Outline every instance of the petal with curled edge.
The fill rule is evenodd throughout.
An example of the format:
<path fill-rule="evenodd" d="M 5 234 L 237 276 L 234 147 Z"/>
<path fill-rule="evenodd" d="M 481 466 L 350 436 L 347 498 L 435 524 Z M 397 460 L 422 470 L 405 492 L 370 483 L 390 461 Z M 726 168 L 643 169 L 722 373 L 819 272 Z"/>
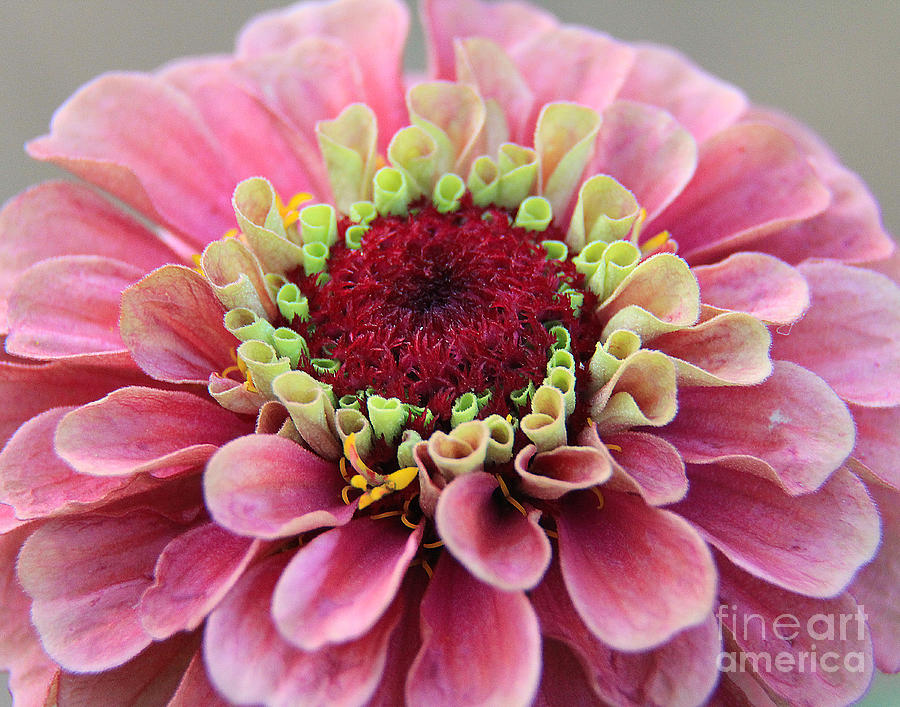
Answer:
<path fill-rule="evenodd" d="M 857 428 L 856 445 L 853 451 L 853 457 L 866 466 L 879 481 L 900 492 L 900 426 L 900 406 L 891 408 L 865 408 L 857 406 L 850 407 Z"/>
<path fill-rule="evenodd" d="M 258 434 L 239 438 L 222 447 L 208 462 L 204 476 L 204 490 L 207 506 L 214 520 L 229 530 L 239 535 L 268 539 L 287 537 L 318 528 L 342 525 L 350 521 L 356 504 L 346 505 L 341 500 L 343 481 L 336 465 L 325 461 L 292 441 L 276 435 Z"/>
<path fill-rule="evenodd" d="M 251 177 L 238 184 L 232 197 L 232 203 L 237 221 L 248 244 L 265 272 L 282 274 L 295 270 L 303 264 L 303 252 L 301 246 L 287 238 L 282 218 L 277 206 L 275 189 L 267 179 L 260 177 Z"/>
<path fill-rule="evenodd" d="M 515 468 L 521 479 L 520 486 L 531 497 L 549 500 L 556 500 L 568 492 L 591 487 L 606 482 L 612 473 L 609 457 L 596 448 L 589 446 L 562 446 L 552 450 L 538 453 L 535 445 L 528 445 L 519 452 L 515 460 Z"/>
<path fill-rule="evenodd" d="M 716 584 L 715 568 L 709 549 L 698 533 L 685 521 L 673 513 L 647 505 L 642 499 L 611 490 L 603 492 L 602 508 L 594 494 L 587 492 L 570 493 L 562 499 L 557 520 L 561 569 L 569 595 L 580 617 L 596 637 L 612 648 L 625 651 L 645 650 L 662 644 L 684 629 L 702 622 L 712 609 Z"/>
<path fill-rule="evenodd" d="M 316 127 L 318 142 L 329 176 L 335 205 L 343 213 L 347 214 L 354 202 L 372 199 L 372 179 L 375 169 L 375 156 L 378 137 L 378 130 L 376 117 L 371 108 L 364 104 L 355 103 L 347 107 L 334 119 L 319 122 Z"/>

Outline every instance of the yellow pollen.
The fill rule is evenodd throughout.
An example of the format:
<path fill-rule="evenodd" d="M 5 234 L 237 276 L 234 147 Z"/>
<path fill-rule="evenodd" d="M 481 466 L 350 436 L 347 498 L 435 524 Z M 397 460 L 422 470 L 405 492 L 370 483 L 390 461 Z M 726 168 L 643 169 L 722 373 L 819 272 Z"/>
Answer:
<path fill-rule="evenodd" d="M 393 491 L 405 489 L 418 475 L 418 467 L 413 466 L 400 469 L 388 475 L 385 485 Z"/>
<path fill-rule="evenodd" d="M 283 219 L 284 224 L 285 228 L 287 228 L 298 221 L 300 217 L 299 211 L 292 211 L 287 214 Z"/>
<path fill-rule="evenodd" d="M 364 477 L 360 475 L 354 475 L 349 482 L 350 486 L 365 491 L 367 487 L 367 483 Z"/>
<path fill-rule="evenodd" d="M 205 277 L 205 273 L 202 267 L 201 262 L 201 254 L 196 253 L 192 255 L 192 260 L 195 266 L 193 269 L 201 275 Z"/>
<path fill-rule="evenodd" d="M 238 234 L 238 229 L 236 228 L 232 228 L 227 231 L 223 234 L 223 238 L 232 238 L 237 236 Z"/>

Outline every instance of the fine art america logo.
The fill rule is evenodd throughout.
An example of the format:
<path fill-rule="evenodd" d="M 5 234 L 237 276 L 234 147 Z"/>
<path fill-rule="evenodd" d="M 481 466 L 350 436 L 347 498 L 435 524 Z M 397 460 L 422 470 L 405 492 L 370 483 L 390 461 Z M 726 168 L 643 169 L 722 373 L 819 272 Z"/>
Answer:
<path fill-rule="evenodd" d="M 866 669 L 866 652 L 862 649 L 865 645 L 867 616 L 861 604 L 855 613 L 814 614 L 801 618 L 788 612 L 772 618 L 753 613 L 739 613 L 736 606 L 720 605 L 716 613 L 719 625 L 720 637 L 724 637 L 724 649 L 718 656 L 718 669 L 723 672 L 834 673 L 838 671 L 861 673 Z M 756 647 L 761 650 L 741 650 L 739 646 Z"/>

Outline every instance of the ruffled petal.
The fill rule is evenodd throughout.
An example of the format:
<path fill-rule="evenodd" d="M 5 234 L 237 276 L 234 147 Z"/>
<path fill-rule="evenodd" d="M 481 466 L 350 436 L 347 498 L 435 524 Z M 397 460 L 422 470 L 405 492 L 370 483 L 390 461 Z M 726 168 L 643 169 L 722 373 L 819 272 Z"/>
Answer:
<path fill-rule="evenodd" d="M 408 676 L 406 684 L 406 699 L 410 707 L 429 707 L 495 704 L 514 705 L 530 705 L 538 686 L 540 673 L 540 637 L 537 617 L 523 592 L 504 592 L 478 581 L 448 553 L 443 553 L 421 604 L 422 645 Z M 491 631 L 482 631 L 484 626 L 491 626 Z"/>
<path fill-rule="evenodd" d="M 863 484 L 846 468 L 839 469 L 817 492 L 791 497 L 776 485 L 753 475 L 714 465 L 690 465 L 688 472 L 691 485 L 688 497 L 671 509 L 693 523 L 709 542 L 745 571 L 788 590 L 810 596 L 823 597 L 833 596 L 845 588 L 859 568 L 870 560 L 878 547 L 880 533 L 878 513 Z"/>
<path fill-rule="evenodd" d="M 424 526 L 419 526 L 411 533 L 394 519 L 380 522 L 361 518 L 322 534 L 300 549 L 283 573 L 275 588 L 272 603 L 272 617 L 282 636 L 292 644 L 307 651 L 316 651 L 327 644 L 340 643 L 359 638 L 371 630 L 393 601 L 410 562 L 418 549 Z"/>
<path fill-rule="evenodd" d="M 239 438 L 222 447 L 208 462 L 204 476 L 204 491 L 209 512 L 219 524 L 239 535 L 262 538 L 286 537 L 317 528 L 342 525 L 350 520 L 356 504 L 344 505 L 341 499 L 343 481 L 336 465 L 325 461 L 292 441 L 280 436 L 259 434 Z"/>
<path fill-rule="evenodd" d="M 194 383 L 206 385 L 211 373 L 222 371 L 232 364 L 231 351 L 240 342 L 221 325 L 225 311 L 206 280 L 193 270 L 179 266 L 166 266 L 155 271 L 125 291 L 122 295 L 120 329 L 122 338 L 135 361 L 147 374 L 159 380 L 178 383 Z"/>
<path fill-rule="evenodd" d="M 900 404 L 900 288 L 883 275 L 833 262 L 809 262 L 798 267 L 810 286 L 811 305 L 804 317 L 791 328 L 789 335 L 774 337 L 773 356 L 798 363 L 818 374 L 846 401 L 868 407 L 888 407 Z"/>
<path fill-rule="evenodd" d="M 853 448 L 854 430 L 852 418 L 846 407 L 824 381 L 805 369 L 784 361 L 775 361 L 773 376 L 757 386 L 718 388 L 687 388 L 679 391 L 679 412 L 674 421 L 656 433 L 676 446 L 686 462 L 699 463 L 724 462 L 729 466 L 763 476 L 779 484 L 790 494 L 807 493 L 816 489 L 842 464 Z"/>
<path fill-rule="evenodd" d="M 56 452 L 79 472 L 102 476 L 115 476 L 146 472 L 166 476 L 204 464 L 219 446 L 252 430 L 251 423 L 211 402 L 188 393 L 130 386 L 116 391 L 101 400 L 84 406 L 66 416 L 58 425 L 55 441 Z"/>
<path fill-rule="evenodd" d="M 23 588 L 33 598 L 32 617 L 46 651 L 65 669 L 78 672 L 107 670 L 130 660 L 150 644 L 152 639 L 142 628 L 137 608 L 141 594 L 150 585 L 154 566 L 161 551 L 183 529 L 182 525 L 150 510 L 135 510 L 123 517 L 88 516 L 48 522 L 27 539 L 19 556 L 18 572 Z"/>
<path fill-rule="evenodd" d="M 528 445 L 520 451 L 515 460 L 515 469 L 520 477 L 520 487 L 530 497 L 554 501 L 570 491 L 596 486 L 607 481 L 612 473 L 611 465 L 607 452 L 590 446 L 561 446 L 549 451 L 538 453 L 535 445 Z"/>
<path fill-rule="evenodd" d="M 127 350 L 119 334 L 119 307 L 122 291 L 142 277 L 143 271 L 135 266 L 108 258 L 93 256 L 66 256 L 43 261 L 29 268 L 18 280 L 10 295 L 8 316 L 10 333 L 6 340 L 6 350 L 12 354 L 29 358 L 50 359 L 101 353 L 121 353 Z"/>
<path fill-rule="evenodd" d="M 311 652 L 304 652 L 288 643 L 280 635 L 270 615 L 270 602 L 273 590 L 291 554 L 281 553 L 263 561 L 247 572 L 220 606 L 215 609 L 208 620 L 204 638 L 204 656 L 210 678 L 217 689 L 227 700 L 241 704 L 265 703 L 271 707 L 287 707 L 300 704 L 322 704 L 349 705 L 365 703 L 375 690 L 385 666 L 388 640 L 400 616 L 399 607 L 395 603 L 372 630 L 360 639 Z"/>
<path fill-rule="evenodd" d="M 438 500 L 435 518 L 438 533 L 451 554 L 478 579 L 504 591 L 530 588 L 538 583 L 550 561 L 551 549 L 546 535 L 538 524 L 537 513 L 526 516 L 500 496 L 498 481 L 490 474 L 483 472 L 473 472 L 454 479 L 442 492 Z"/>
<path fill-rule="evenodd" d="M 683 629 L 701 623 L 712 608 L 716 582 L 715 570 L 710 552 L 697 532 L 675 514 L 646 505 L 641 499 L 607 490 L 601 507 L 596 496 L 585 492 L 570 494 L 563 498 L 557 519 L 561 568 L 569 594 L 581 618 L 597 638 L 615 649 L 627 651 L 644 650 L 662 644 Z"/>

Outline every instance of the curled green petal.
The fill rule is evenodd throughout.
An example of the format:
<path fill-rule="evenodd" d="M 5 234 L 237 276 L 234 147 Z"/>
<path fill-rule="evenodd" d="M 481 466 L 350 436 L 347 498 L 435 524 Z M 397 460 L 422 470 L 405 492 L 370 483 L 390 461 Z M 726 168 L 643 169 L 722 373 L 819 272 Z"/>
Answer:
<path fill-rule="evenodd" d="M 338 371 L 340 367 L 340 362 L 329 358 L 312 358 L 310 364 L 316 373 L 320 375 L 332 374 Z"/>
<path fill-rule="evenodd" d="M 584 275 L 586 281 L 589 280 L 603 263 L 603 256 L 608 244 L 603 241 L 596 241 L 586 245 L 572 261 L 576 268 L 576 271 Z"/>
<path fill-rule="evenodd" d="M 451 412 L 451 425 L 455 427 L 461 424 L 475 419 L 479 409 L 478 400 L 474 393 L 468 392 L 461 396 L 454 402 Z"/>
<path fill-rule="evenodd" d="M 299 317 L 300 321 L 304 322 L 309 319 L 309 311 L 308 298 L 302 294 L 298 286 L 292 283 L 288 283 L 279 288 L 276 298 L 276 302 L 279 310 L 282 315 L 289 323 L 293 321 L 294 317 Z"/>
<path fill-rule="evenodd" d="M 584 293 L 573 289 L 566 293 L 569 298 L 571 308 L 575 317 L 579 317 L 584 301 Z"/>
<path fill-rule="evenodd" d="M 367 227 L 360 225 L 354 225 L 347 228 L 345 232 L 345 244 L 348 249 L 357 250 L 361 248 L 364 236 L 367 230 Z"/>
<path fill-rule="evenodd" d="M 521 408 L 527 405 L 535 390 L 533 382 L 529 381 L 529 383 L 525 386 L 512 392 L 510 395 L 511 400 L 517 407 Z"/>
<path fill-rule="evenodd" d="M 490 434 L 487 447 L 486 462 L 495 464 L 508 462 L 513 456 L 514 430 L 510 421 L 500 415 L 494 414 L 486 418 L 484 422 L 488 429 Z"/>
<path fill-rule="evenodd" d="M 372 450 L 374 442 L 374 434 L 370 422 L 360 410 L 347 407 L 343 407 L 335 412 L 335 427 L 342 444 L 352 434 L 356 435 L 354 439 L 357 452 L 364 458 L 368 456 Z"/>
<path fill-rule="evenodd" d="M 532 402 L 532 412 L 521 419 L 520 427 L 524 434 L 535 444 L 539 451 L 547 451 L 566 444 L 566 406 L 563 393 L 559 389 L 549 386 L 543 385 L 535 392 Z"/>
<path fill-rule="evenodd" d="M 264 396 L 272 396 L 272 381 L 283 373 L 290 371 L 291 365 L 289 358 L 279 356 L 273 346 L 265 342 L 256 340 L 249 340 L 242 343 L 237 349 L 237 358 L 247 367 L 252 383 Z"/>
<path fill-rule="evenodd" d="M 485 407 L 490 401 L 493 395 L 492 390 L 488 389 L 481 394 L 476 396 L 479 410 Z"/>
<path fill-rule="evenodd" d="M 272 324 L 249 309 L 245 308 L 235 308 L 227 312 L 224 316 L 224 325 L 226 329 L 241 341 L 256 340 L 272 343 L 272 335 L 275 330 Z"/>
<path fill-rule="evenodd" d="M 436 175 L 452 171 L 459 173 L 466 171 L 474 155 L 483 154 L 486 111 L 483 99 L 475 88 L 464 84 L 439 81 L 417 83 L 407 92 L 407 104 L 411 123 L 420 128 L 432 138 L 436 146 Z"/>
<path fill-rule="evenodd" d="M 367 403 L 368 416 L 373 428 L 376 437 L 385 439 L 388 444 L 392 444 L 402 429 L 408 418 L 408 411 L 405 405 L 397 398 L 386 398 L 376 395 L 368 396 Z"/>
<path fill-rule="evenodd" d="M 405 175 L 397 169 L 390 167 L 384 167 L 375 174 L 374 183 L 374 201 L 377 211 L 383 215 L 405 216 L 408 212 L 408 207 L 411 197 Z"/>
<path fill-rule="evenodd" d="M 259 176 L 241 181 L 233 192 L 232 203 L 237 222 L 250 248 L 259 260 L 264 271 L 271 272 L 285 273 L 293 270 L 302 263 L 302 255 L 299 245 L 290 240 L 277 204 L 275 191 L 271 183 Z"/>
<path fill-rule="evenodd" d="M 597 391 L 609 381 L 619 368 L 624 360 L 641 348 L 641 337 L 629 330 L 621 329 L 612 332 L 603 344 L 598 342 L 588 365 L 590 384 L 589 390 L 593 392 Z"/>
<path fill-rule="evenodd" d="M 301 229 L 301 237 L 304 244 L 321 243 L 330 248 L 337 242 L 337 225 L 335 208 L 328 204 L 315 204 L 303 208 L 300 212 L 299 222 Z"/>
<path fill-rule="evenodd" d="M 357 103 L 346 107 L 335 119 L 320 121 L 316 127 L 316 135 L 328 174 L 337 207 L 345 213 L 353 201 L 368 198 L 374 169 L 377 140 L 377 122 L 374 112 L 365 104 Z"/>
<path fill-rule="evenodd" d="M 280 327 L 272 332 L 272 342 L 279 356 L 285 356 L 289 358 L 291 363 L 291 368 L 296 368 L 301 360 L 309 357 L 309 351 L 308 346 L 304 338 L 299 334 L 293 330 L 286 327 Z"/>
<path fill-rule="evenodd" d="M 460 200 L 465 193 L 466 187 L 461 177 L 453 173 L 445 173 L 438 181 L 434 188 L 433 192 L 432 199 L 437 209 L 440 213 L 448 213 L 457 210 L 460 204 Z"/>
<path fill-rule="evenodd" d="M 358 201 L 350 205 L 349 212 L 349 216 L 350 220 L 357 224 L 364 226 L 369 226 L 372 221 L 379 215 L 374 203 L 370 201 Z"/>
<path fill-rule="evenodd" d="M 228 309 L 243 307 L 253 310 L 259 317 L 272 318 L 277 314 L 277 309 L 270 296 L 260 261 L 252 251 L 241 241 L 236 238 L 225 238 L 208 243 L 200 257 L 200 266 L 217 298 Z"/>
<path fill-rule="evenodd" d="M 540 242 L 541 247 L 545 250 L 548 260 L 566 261 L 568 254 L 568 250 L 567 246 L 564 242 L 556 240 L 544 240 Z"/>
<path fill-rule="evenodd" d="M 553 352 L 550 357 L 547 366 L 548 374 L 552 368 L 562 367 L 575 373 L 576 365 L 574 357 L 570 351 L 562 349 Z"/>
<path fill-rule="evenodd" d="M 474 161 L 470 169 L 467 181 L 468 190 L 472 193 L 473 202 L 476 206 L 483 207 L 496 202 L 499 191 L 499 170 L 495 162 L 489 156 L 481 156 Z"/>
<path fill-rule="evenodd" d="M 335 422 L 330 390 L 303 371 L 290 371 L 279 376 L 272 383 L 273 392 L 280 402 L 285 406 L 301 437 L 319 455 L 332 460 L 339 458 L 342 452 L 342 445 L 333 431 Z"/>
<path fill-rule="evenodd" d="M 549 369 L 547 376 L 544 381 L 544 385 L 551 386 L 561 391 L 565 400 L 566 416 L 571 415 L 575 408 L 576 400 L 576 394 L 575 390 L 576 380 L 574 370 L 560 366 Z"/>
<path fill-rule="evenodd" d="M 412 125 L 399 130 L 392 139 L 388 147 L 388 159 L 392 165 L 406 175 L 411 200 L 432 191 L 432 186 L 438 176 L 438 147 L 433 137 L 419 126 Z"/>
<path fill-rule="evenodd" d="M 511 143 L 506 143 L 500 146 L 498 153 L 498 166 L 500 171 L 498 195 L 495 203 L 503 208 L 512 209 L 518 207 L 523 200 L 533 193 L 536 185 L 539 171 L 539 165 L 537 154 L 533 149 L 524 147 Z"/>
<path fill-rule="evenodd" d="M 627 189 L 612 177 L 607 175 L 596 175 L 582 184 L 567 234 L 567 241 L 574 251 L 579 251 L 588 243 L 597 241 L 610 242 L 625 238 L 641 211 L 634 194 Z"/>
<path fill-rule="evenodd" d="M 488 426 L 482 420 L 472 420 L 458 425 L 448 435 L 440 431 L 435 432 L 428 440 L 428 450 L 430 458 L 446 477 L 452 478 L 481 469 L 486 459 L 490 434 Z"/>
<path fill-rule="evenodd" d="M 338 406 L 342 409 L 351 409 L 361 411 L 361 406 L 360 397 L 358 394 L 350 393 L 342 396 L 338 400 Z"/>
<path fill-rule="evenodd" d="M 515 226 L 524 228 L 531 231 L 544 231 L 549 225 L 552 219 L 553 213 L 550 202 L 546 199 L 542 197 L 532 196 L 524 200 L 518 209 L 514 224 Z"/>
<path fill-rule="evenodd" d="M 588 281 L 588 288 L 600 297 L 601 302 L 607 299 L 621 283 L 639 264 L 642 256 L 640 249 L 629 241 L 616 241 L 607 245 L 603 252 L 599 266 Z"/>
<path fill-rule="evenodd" d="M 302 249 L 303 253 L 303 263 L 304 271 L 307 276 L 323 272 L 327 265 L 327 260 L 329 256 L 329 248 L 324 242 L 312 242 L 304 245 Z"/>
<path fill-rule="evenodd" d="M 397 450 L 397 457 L 400 468 L 406 468 L 416 466 L 413 450 L 416 445 L 422 442 L 422 437 L 416 430 L 404 430 L 401 437 L 401 441 Z"/>
<path fill-rule="evenodd" d="M 558 323 L 549 329 L 549 333 L 555 338 L 555 342 L 551 345 L 551 349 L 554 351 L 562 350 L 569 351 L 571 350 L 571 336 L 567 328 Z"/>

